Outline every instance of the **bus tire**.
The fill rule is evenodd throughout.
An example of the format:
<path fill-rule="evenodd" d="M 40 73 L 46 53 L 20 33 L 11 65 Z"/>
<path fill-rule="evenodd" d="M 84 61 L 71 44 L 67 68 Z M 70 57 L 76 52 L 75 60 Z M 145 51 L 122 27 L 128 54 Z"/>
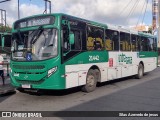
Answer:
<path fill-rule="evenodd" d="M 86 80 L 86 84 L 82 87 L 82 91 L 85 92 L 89 93 L 90 92 L 94 91 L 96 89 L 97 81 L 95 73 L 96 72 L 92 69 L 90 69 L 87 74 Z"/>
<path fill-rule="evenodd" d="M 144 75 L 144 68 L 142 64 L 139 64 L 138 69 L 138 74 L 136 76 L 137 79 L 141 79 Z"/>
<path fill-rule="evenodd" d="M 101 80 L 101 75 L 99 70 L 98 69 L 94 69 L 94 74 L 95 72 L 97 82 L 100 82 Z"/>

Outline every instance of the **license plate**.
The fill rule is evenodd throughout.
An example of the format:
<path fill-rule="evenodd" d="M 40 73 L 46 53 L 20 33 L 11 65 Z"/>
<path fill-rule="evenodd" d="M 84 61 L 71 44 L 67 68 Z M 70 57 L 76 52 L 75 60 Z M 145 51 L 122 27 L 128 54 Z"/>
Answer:
<path fill-rule="evenodd" d="M 31 88 L 31 85 L 25 84 L 24 85 L 23 83 L 22 88 Z"/>

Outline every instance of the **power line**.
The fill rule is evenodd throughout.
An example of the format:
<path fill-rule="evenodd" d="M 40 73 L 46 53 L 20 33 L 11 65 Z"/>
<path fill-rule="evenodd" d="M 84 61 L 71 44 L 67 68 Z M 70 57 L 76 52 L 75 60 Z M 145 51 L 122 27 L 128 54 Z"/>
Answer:
<path fill-rule="evenodd" d="M 129 18 L 133 13 L 134 11 L 137 7 L 140 1 L 141 0 L 137 0 L 134 4 L 127 17 L 126 19 L 127 23 Z"/>
<path fill-rule="evenodd" d="M 143 15 L 143 10 L 145 6 L 146 2 L 146 0 L 144 0 L 144 2 L 141 12 L 139 16 L 138 21 L 136 25 L 136 27 L 137 27 L 140 20 L 142 13 Z"/>
<path fill-rule="evenodd" d="M 12 0 L 2 0 L 4 1 L 0 1 L 0 3 L 11 1 Z"/>
<path fill-rule="evenodd" d="M 147 8 L 149 0 L 147 0 L 147 2 L 145 10 L 142 21 L 142 25 L 144 21 L 144 20 L 147 10 Z"/>
<path fill-rule="evenodd" d="M 127 4 L 122 10 L 120 13 L 121 16 L 123 14 L 121 13 L 125 13 L 124 12 L 128 7 L 130 3 L 131 5 L 132 0 L 130 0 Z"/>

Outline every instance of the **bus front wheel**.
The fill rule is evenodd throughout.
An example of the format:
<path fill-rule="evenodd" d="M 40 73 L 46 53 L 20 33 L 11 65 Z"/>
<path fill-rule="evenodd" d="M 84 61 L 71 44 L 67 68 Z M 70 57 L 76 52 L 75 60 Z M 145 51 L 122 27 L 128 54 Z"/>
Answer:
<path fill-rule="evenodd" d="M 144 73 L 144 68 L 142 64 L 139 64 L 138 69 L 138 75 L 137 73 L 136 78 L 141 79 L 143 77 Z"/>
<path fill-rule="evenodd" d="M 84 92 L 89 92 L 87 93 L 94 91 L 96 88 L 97 82 L 97 78 L 95 74 L 95 71 L 92 69 L 91 68 L 88 72 L 86 79 L 86 83 L 82 88 L 83 93 Z"/>

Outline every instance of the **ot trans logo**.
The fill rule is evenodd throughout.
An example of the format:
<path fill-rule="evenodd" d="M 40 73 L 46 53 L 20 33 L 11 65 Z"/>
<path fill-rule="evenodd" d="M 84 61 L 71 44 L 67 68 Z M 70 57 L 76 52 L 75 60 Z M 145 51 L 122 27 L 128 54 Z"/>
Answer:
<path fill-rule="evenodd" d="M 122 53 L 123 54 L 118 55 L 118 59 L 119 63 L 121 63 L 132 64 L 132 57 L 129 57 Z"/>

